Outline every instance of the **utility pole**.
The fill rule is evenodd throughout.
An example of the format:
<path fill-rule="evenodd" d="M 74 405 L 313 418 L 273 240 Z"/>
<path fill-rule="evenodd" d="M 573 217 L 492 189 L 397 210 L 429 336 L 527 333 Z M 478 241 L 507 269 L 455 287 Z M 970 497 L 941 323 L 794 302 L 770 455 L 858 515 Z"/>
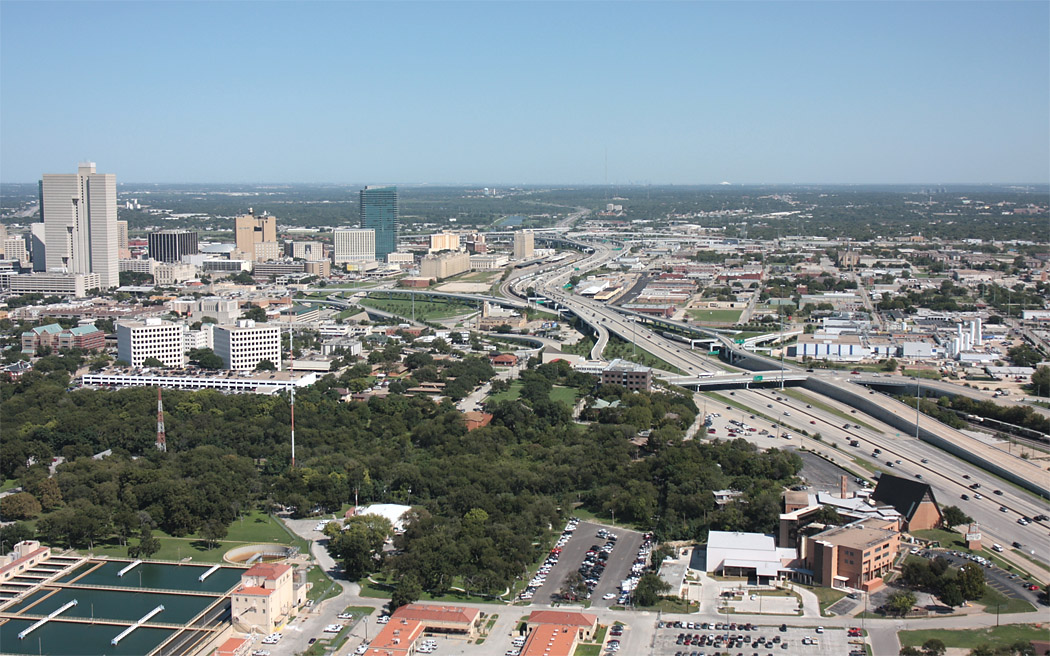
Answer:
<path fill-rule="evenodd" d="M 916 440 L 919 441 L 920 430 L 919 426 L 920 416 L 920 403 L 921 395 L 918 371 L 916 369 Z"/>
<path fill-rule="evenodd" d="M 162 452 L 166 452 L 166 434 L 164 422 L 163 409 L 161 393 L 161 388 L 158 386 L 157 411 L 157 425 L 156 448 Z"/>
<path fill-rule="evenodd" d="M 294 400 L 295 392 L 294 381 L 293 385 L 290 389 L 291 434 L 291 467 L 295 468 L 295 439 L 294 416 Z"/>

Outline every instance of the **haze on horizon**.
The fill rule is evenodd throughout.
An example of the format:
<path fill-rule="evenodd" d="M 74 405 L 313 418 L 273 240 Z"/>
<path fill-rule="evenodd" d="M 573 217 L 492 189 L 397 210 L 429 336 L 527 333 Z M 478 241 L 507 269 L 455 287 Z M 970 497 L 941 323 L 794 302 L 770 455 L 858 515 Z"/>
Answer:
<path fill-rule="evenodd" d="M 1050 183 L 1050 4 L 1044 2 L 784 3 L 196 3 L 2 2 L 0 12 L 0 181 L 33 182 L 45 173 L 74 172 L 78 161 L 91 160 L 123 182 L 213 183 L 362 181 L 447 184 L 771 184 Z"/>

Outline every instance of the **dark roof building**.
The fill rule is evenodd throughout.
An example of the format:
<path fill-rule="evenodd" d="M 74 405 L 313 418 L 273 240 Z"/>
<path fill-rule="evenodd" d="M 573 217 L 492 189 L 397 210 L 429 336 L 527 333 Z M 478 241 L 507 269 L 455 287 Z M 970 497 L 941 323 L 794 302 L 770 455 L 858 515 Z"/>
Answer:
<path fill-rule="evenodd" d="M 871 496 L 873 501 L 890 505 L 904 517 L 904 529 L 910 531 L 934 529 L 942 524 L 942 515 L 930 485 L 921 481 L 883 473 L 880 477 L 877 485 Z"/>

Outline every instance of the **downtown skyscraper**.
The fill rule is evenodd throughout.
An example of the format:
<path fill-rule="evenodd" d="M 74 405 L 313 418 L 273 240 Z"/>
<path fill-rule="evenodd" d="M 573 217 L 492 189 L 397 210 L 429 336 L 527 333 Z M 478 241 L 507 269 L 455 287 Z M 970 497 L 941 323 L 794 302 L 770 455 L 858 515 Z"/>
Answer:
<path fill-rule="evenodd" d="M 380 260 L 385 260 L 387 255 L 397 250 L 397 246 L 399 230 L 398 207 L 398 195 L 396 186 L 366 186 L 365 190 L 360 190 L 360 215 L 362 228 L 374 230 L 375 234 L 375 257 Z"/>
<path fill-rule="evenodd" d="M 102 289 L 119 286 L 116 174 L 98 174 L 94 162 L 79 163 L 77 174 L 44 174 L 40 183 L 41 211 L 44 227 L 47 272 L 65 270 L 71 274 L 97 273 Z"/>

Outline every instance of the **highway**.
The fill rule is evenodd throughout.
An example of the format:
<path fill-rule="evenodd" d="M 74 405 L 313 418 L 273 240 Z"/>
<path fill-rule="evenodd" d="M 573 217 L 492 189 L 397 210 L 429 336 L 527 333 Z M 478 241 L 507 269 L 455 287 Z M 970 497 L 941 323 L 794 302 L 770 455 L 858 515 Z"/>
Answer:
<path fill-rule="evenodd" d="M 914 477 L 917 473 L 931 486 L 941 506 L 956 505 L 979 522 L 987 542 L 997 542 L 1007 549 L 1013 541 L 1021 541 L 1029 555 L 1047 564 L 1050 552 L 1050 521 L 1034 522 L 1026 526 L 1016 524 L 1019 517 L 1048 513 L 1047 504 L 1005 482 L 961 462 L 950 454 L 916 439 L 834 400 L 802 390 L 792 390 L 808 399 L 801 402 L 774 389 L 733 390 L 732 399 L 771 418 L 780 420 L 795 436 L 791 443 L 799 443 L 799 430 L 822 435 L 822 441 L 800 438 L 807 448 L 830 454 L 859 473 L 861 469 L 849 460 L 861 460 L 880 470 L 900 476 Z M 751 439 L 762 446 L 778 446 L 775 442 L 763 436 Z M 859 440 L 859 447 L 849 447 L 849 440 Z M 975 482 L 982 486 L 976 490 L 967 487 Z M 739 412 L 735 409 L 719 411 L 725 414 Z M 971 497 L 967 502 L 961 499 L 963 493 Z M 875 448 L 882 450 L 878 456 L 872 455 Z M 842 414 L 852 417 L 852 421 L 842 418 Z M 824 410 L 818 404 L 839 412 Z M 1003 495 L 994 495 L 997 488 Z"/>

